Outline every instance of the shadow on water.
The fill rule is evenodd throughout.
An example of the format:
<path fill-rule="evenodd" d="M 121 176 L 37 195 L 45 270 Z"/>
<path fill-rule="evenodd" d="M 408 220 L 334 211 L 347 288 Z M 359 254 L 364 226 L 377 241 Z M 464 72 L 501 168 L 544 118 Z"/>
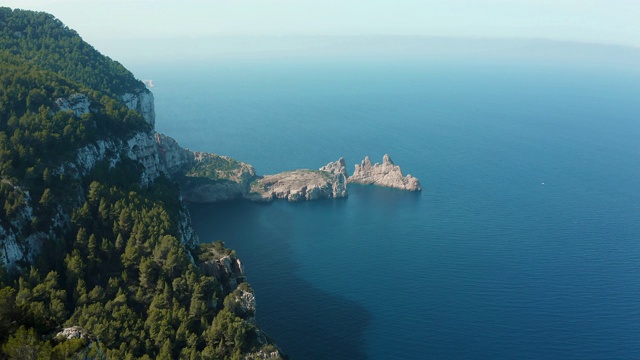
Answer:
<path fill-rule="evenodd" d="M 243 201 L 236 201 L 219 204 L 194 204 L 190 206 L 194 226 L 203 243 L 222 239 L 227 246 L 235 250 L 243 263 L 249 282 L 254 289 L 258 303 L 257 319 L 261 326 L 292 359 L 366 359 L 363 333 L 371 321 L 371 316 L 363 306 L 338 294 L 326 292 L 299 276 L 300 261 L 294 253 L 292 243 L 298 236 L 295 231 L 296 214 L 289 204 L 256 204 Z M 339 207 L 344 200 L 329 200 L 319 202 L 324 207 Z"/>

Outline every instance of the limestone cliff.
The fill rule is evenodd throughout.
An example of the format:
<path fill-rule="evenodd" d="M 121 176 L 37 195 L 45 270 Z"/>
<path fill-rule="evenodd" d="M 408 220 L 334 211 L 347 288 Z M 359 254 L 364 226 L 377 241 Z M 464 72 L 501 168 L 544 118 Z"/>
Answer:
<path fill-rule="evenodd" d="M 146 89 L 138 89 L 131 93 L 126 93 L 122 95 L 121 99 L 129 109 L 135 110 L 142 115 L 146 122 L 153 128 L 155 125 L 155 110 L 153 93 Z"/>
<path fill-rule="evenodd" d="M 124 138 L 111 138 L 90 143 L 76 150 L 69 160 L 62 161 L 50 171 L 53 176 L 79 180 L 89 175 L 98 163 L 107 161 L 112 168 L 124 159 L 129 159 L 138 163 L 141 171 L 140 183 L 145 186 L 151 183 L 160 176 L 170 174 L 165 165 L 173 166 L 180 161 L 169 161 L 165 158 L 167 151 L 163 151 L 156 138 L 160 134 L 150 131 L 148 132 L 135 132 Z M 58 233 L 66 231 L 70 224 L 70 214 L 61 206 L 57 206 L 53 214 L 49 231 L 34 233 L 25 236 L 23 232 L 34 218 L 33 214 L 34 204 L 28 191 L 10 183 L 7 179 L 2 181 L 15 187 L 16 191 L 22 193 L 22 202 L 10 227 L 4 227 L 0 223 L 0 248 L 4 264 L 11 269 L 19 261 L 31 262 L 39 251 L 41 242 L 56 237 Z M 152 126 L 155 118 L 153 97 L 149 91 L 126 95 L 127 106 L 141 113 Z M 55 103 L 60 111 L 72 111 L 77 117 L 95 110 L 85 94 L 77 93 L 65 98 L 57 98 Z M 180 221 L 178 225 L 182 242 L 191 247 L 198 243 L 197 235 L 190 225 L 190 214 L 184 206 L 180 212 Z M 69 192 L 68 201 L 75 206 L 79 206 L 85 199 L 85 195 L 78 182 L 74 182 L 76 187 Z M 178 151 L 171 151 L 172 156 L 177 156 Z"/>
<path fill-rule="evenodd" d="M 342 198 L 347 196 L 346 181 L 345 159 L 341 159 L 333 163 L 330 163 L 319 170 L 309 170 L 305 169 L 289 171 L 273 175 L 266 175 L 252 182 L 248 193 L 244 194 L 244 198 L 255 201 L 270 201 L 276 199 L 284 199 L 290 201 L 313 200 L 325 198 Z"/>
<path fill-rule="evenodd" d="M 180 146 L 176 140 L 166 135 L 159 133 L 155 133 L 154 137 L 157 144 L 159 157 L 165 168 L 170 175 L 187 172 L 195 163 L 195 156 L 193 152 Z"/>
<path fill-rule="evenodd" d="M 367 155 L 360 165 L 355 165 L 355 171 L 348 179 L 348 183 L 369 184 L 394 188 L 411 191 L 421 191 L 422 189 L 418 179 L 410 175 L 404 176 L 400 167 L 394 164 L 387 153 L 383 158 L 382 164 L 378 163 L 372 165 L 371 161 Z"/>

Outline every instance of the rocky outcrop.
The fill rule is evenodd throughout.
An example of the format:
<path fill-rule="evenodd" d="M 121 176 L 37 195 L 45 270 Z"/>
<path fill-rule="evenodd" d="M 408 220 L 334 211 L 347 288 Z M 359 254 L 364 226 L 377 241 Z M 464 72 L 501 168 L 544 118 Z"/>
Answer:
<path fill-rule="evenodd" d="M 89 112 L 90 110 L 90 103 L 87 96 L 85 94 L 77 93 L 71 95 L 67 98 L 59 98 L 55 100 L 55 103 L 58 107 L 60 111 L 72 111 L 75 115 L 79 117 Z"/>
<path fill-rule="evenodd" d="M 346 167 L 346 163 L 345 159 L 341 157 L 340 159 L 334 162 L 331 162 L 324 166 L 319 169 L 321 171 L 325 171 L 335 175 L 341 175 L 345 177 L 345 180 L 347 176 Z"/>
<path fill-rule="evenodd" d="M 142 115 L 146 122 L 154 129 L 155 123 L 155 115 L 154 98 L 152 92 L 145 88 L 146 89 L 140 89 L 133 93 L 125 93 L 121 98 L 122 100 L 129 109 L 135 110 Z"/>
<path fill-rule="evenodd" d="M 195 163 L 195 156 L 193 152 L 180 146 L 176 140 L 166 135 L 156 132 L 154 136 L 156 143 L 159 157 L 165 168 L 170 175 L 187 172 Z"/>
<path fill-rule="evenodd" d="M 246 278 L 242 264 L 234 253 L 220 255 L 216 254 L 214 260 L 209 260 L 204 262 L 201 267 L 206 275 L 215 278 L 222 287 L 225 293 L 229 293 L 235 290 L 238 285 L 245 282 Z"/>
<path fill-rule="evenodd" d="M 276 199 L 282 199 L 290 201 L 313 200 L 325 198 L 342 198 L 347 196 L 346 181 L 346 173 L 344 160 L 342 158 L 334 163 L 330 163 L 319 170 L 310 170 L 304 169 L 285 172 L 273 175 L 266 175 L 252 182 L 249 191 L 243 196 L 247 199 L 255 201 L 270 201 Z"/>
<path fill-rule="evenodd" d="M 355 171 L 348 179 L 348 183 L 369 184 L 394 188 L 411 191 L 421 191 L 422 189 L 418 179 L 410 175 L 404 176 L 400 167 L 393 163 L 388 154 L 384 154 L 382 165 L 378 163 L 372 165 L 371 161 L 367 155 L 360 165 L 355 165 Z"/>
<path fill-rule="evenodd" d="M 88 333 L 86 330 L 79 326 L 74 326 L 66 328 L 56 334 L 56 337 L 63 338 L 68 339 L 66 340 L 75 339 L 84 339 L 88 337 Z"/>

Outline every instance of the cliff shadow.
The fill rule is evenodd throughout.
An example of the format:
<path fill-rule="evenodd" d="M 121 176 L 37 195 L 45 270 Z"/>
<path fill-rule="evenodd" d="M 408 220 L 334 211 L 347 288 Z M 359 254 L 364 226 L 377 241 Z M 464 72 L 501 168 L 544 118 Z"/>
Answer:
<path fill-rule="evenodd" d="M 190 204 L 194 227 L 203 243 L 220 240 L 236 251 L 244 266 L 248 281 L 255 290 L 257 302 L 257 319 L 262 329 L 293 359 L 366 359 L 364 337 L 364 332 L 373 317 L 362 305 L 341 295 L 324 291 L 299 275 L 301 269 L 300 262 L 305 260 L 295 258 L 292 242 L 297 241 L 293 222 L 297 221 L 295 208 L 285 208 L 291 204 L 256 204 L 245 201 L 233 201 L 216 204 Z M 320 207 L 339 207 L 344 199 L 318 201 Z"/>

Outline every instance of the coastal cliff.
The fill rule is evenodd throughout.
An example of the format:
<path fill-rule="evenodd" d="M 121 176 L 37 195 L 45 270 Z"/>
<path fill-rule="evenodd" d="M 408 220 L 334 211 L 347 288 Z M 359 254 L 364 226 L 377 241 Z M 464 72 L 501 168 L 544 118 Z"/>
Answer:
<path fill-rule="evenodd" d="M 0 348 L 4 357 L 63 358 L 109 359 L 138 358 L 234 358 L 253 359 L 282 358 L 282 354 L 255 323 L 256 300 L 235 254 L 221 246 L 212 250 L 199 242 L 179 188 L 179 176 L 198 176 L 201 171 L 209 177 L 247 186 L 256 174 L 251 167 L 222 156 L 187 151 L 154 130 L 155 111 L 152 93 L 120 64 L 99 53 L 72 30 L 49 14 L 0 7 L 0 161 L 0 280 Z"/>

